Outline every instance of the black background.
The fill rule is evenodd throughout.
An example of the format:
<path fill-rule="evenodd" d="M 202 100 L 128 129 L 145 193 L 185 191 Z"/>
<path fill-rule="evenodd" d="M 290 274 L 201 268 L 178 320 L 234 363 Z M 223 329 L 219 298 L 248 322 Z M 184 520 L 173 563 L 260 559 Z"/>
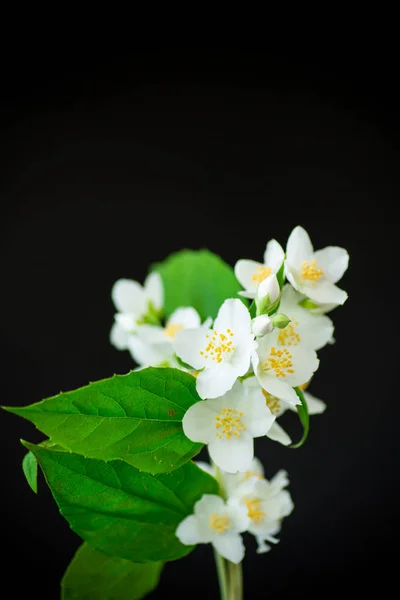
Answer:
<path fill-rule="evenodd" d="M 331 314 L 336 324 L 336 344 L 320 352 L 321 365 L 310 390 L 329 404 L 325 415 L 312 418 L 310 440 L 296 452 L 262 439 L 255 445 L 270 477 L 281 467 L 289 471 L 295 511 L 284 523 L 280 543 L 270 554 L 258 556 L 250 539 L 244 564 L 246 598 L 319 597 L 328 594 L 382 592 L 393 579 L 398 466 L 397 318 L 398 232 L 398 176 L 399 114 L 393 51 L 372 48 L 339 53 L 288 54 L 229 51 L 190 51 L 138 52 L 123 56 L 45 57 L 26 54 L 5 75 L 2 121 L 1 318 L 3 360 L 1 404 L 23 405 L 132 368 L 129 353 L 116 351 L 107 341 L 114 311 L 110 296 L 111 285 L 121 276 L 143 281 L 148 265 L 181 248 L 209 248 L 233 265 L 241 257 L 261 259 L 267 241 L 274 236 L 284 245 L 292 228 L 299 223 L 308 230 L 317 249 L 332 244 L 348 248 L 351 266 L 340 284 L 350 293 L 346 304 Z M 53 600 L 58 597 L 59 580 L 80 541 L 62 519 L 41 476 L 38 497 L 31 493 L 19 468 L 24 452 L 18 438 L 39 441 L 43 438 L 29 423 L 3 412 L 0 416 L 2 536 L 2 587 L 12 586 L 12 597 L 30 596 Z M 154 598 L 218 597 L 211 550 L 201 545 L 188 558 L 168 564 Z M 286 419 L 292 434 L 300 434 L 296 420 Z M 15 568 L 23 563 L 23 576 L 15 577 Z"/>

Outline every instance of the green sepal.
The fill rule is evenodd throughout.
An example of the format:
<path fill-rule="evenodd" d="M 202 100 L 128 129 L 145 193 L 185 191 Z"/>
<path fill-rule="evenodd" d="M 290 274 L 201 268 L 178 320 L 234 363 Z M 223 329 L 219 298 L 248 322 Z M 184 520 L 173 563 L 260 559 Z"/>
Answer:
<path fill-rule="evenodd" d="M 303 426 L 303 434 L 299 442 L 290 446 L 292 448 L 298 448 L 302 446 L 306 440 L 308 436 L 309 430 L 309 415 L 307 403 L 305 399 L 304 395 L 302 391 L 299 387 L 294 387 L 294 389 L 301 402 L 301 405 L 297 405 L 297 409 L 300 420 Z"/>

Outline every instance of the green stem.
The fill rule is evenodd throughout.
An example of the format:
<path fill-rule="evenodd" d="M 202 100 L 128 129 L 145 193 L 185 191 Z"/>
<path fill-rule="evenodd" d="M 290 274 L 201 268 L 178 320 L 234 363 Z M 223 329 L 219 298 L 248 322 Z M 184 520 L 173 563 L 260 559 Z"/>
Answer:
<path fill-rule="evenodd" d="M 214 551 L 214 555 L 216 566 L 218 578 L 220 592 L 220 596 L 221 600 L 230 600 L 229 592 L 228 587 L 227 562 L 215 549 Z"/>
<path fill-rule="evenodd" d="M 243 584 L 242 567 L 241 563 L 237 564 L 228 561 L 229 592 L 228 600 L 243 600 Z"/>

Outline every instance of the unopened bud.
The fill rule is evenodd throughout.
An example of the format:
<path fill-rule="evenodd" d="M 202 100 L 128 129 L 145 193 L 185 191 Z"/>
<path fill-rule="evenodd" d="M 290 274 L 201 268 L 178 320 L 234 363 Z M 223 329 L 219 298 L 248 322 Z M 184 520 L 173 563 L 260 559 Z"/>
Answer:
<path fill-rule="evenodd" d="M 280 314 L 274 314 L 270 319 L 273 326 L 274 327 L 281 329 L 283 329 L 290 323 L 291 319 L 284 314 L 282 313 L 278 313 Z"/>
<path fill-rule="evenodd" d="M 281 291 L 279 285 L 276 275 L 270 275 L 260 283 L 257 289 L 255 301 L 257 309 L 257 316 L 271 313 L 279 305 Z"/>
<path fill-rule="evenodd" d="M 266 315 L 262 315 L 255 317 L 252 321 L 252 330 L 253 334 L 257 337 L 265 335 L 272 332 L 273 326 L 270 318 Z"/>

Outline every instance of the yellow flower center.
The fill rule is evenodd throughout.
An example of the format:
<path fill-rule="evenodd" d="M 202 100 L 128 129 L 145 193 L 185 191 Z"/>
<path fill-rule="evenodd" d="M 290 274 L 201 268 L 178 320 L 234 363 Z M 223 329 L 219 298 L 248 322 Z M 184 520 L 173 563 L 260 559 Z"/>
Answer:
<path fill-rule="evenodd" d="M 268 392 L 262 388 L 262 392 L 266 400 L 266 404 L 272 414 L 279 415 L 281 411 L 281 406 L 280 399 L 277 397 L 272 395 Z"/>
<path fill-rule="evenodd" d="M 174 324 L 170 323 L 164 330 L 165 334 L 173 340 L 176 334 L 184 328 L 185 327 L 181 324 Z"/>
<path fill-rule="evenodd" d="M 228 327 L 224 333 L 220 333 L 215 330 L 211 334 L 207 334 L 206 337 L 208 340 L 204 350 L 199 353 L 206 358 L 210 358 L 218 363 L 220 363 L 226 358 L 230 356 L 232 352 L 234 352 L 235 348 L 231 339 L 234 334 Z"/>
<path fill-rule="evenodd" d="M 243 480 L 244 481 L 250 478 L 255 477 L 261 480 L 264 477 L 255 471 L 253 471 L 249 470 L 244 473 Z"/>
<path fill-rule="evenodd" d="M 305 391 L 307 388 L 310 382 L 307 382 L 298 386 L 300 390 Z"/>
<path fill-rule="evenodd" d="M 298 321 L 295 321 L 291 316 L 291 322 L 283 329 L 281 329 L 278 335 L 278 344 L 286 346 L 296 346 L 300 343 L 301 339 L 300 335 L 296 331 L 295 327 L 299 325 Z"/>
<path fill-rule="evenodd" d="M 210 528 L 214 530 L 218 535 L 230 529 L 231 527 L 231 523 L 229 519 L 226 514 L 220 515 L 216 513 L 209 516 L 209 524 Z"/>
<path fill-rule="evenodd" d="M 261 510 L 261 504 L 259 500 L 243 500 L 246 505 L 248 510 L 248 517 L 256 523 L 259 523 L 264 521 L 263 517 L 267 515 L 265 512 Z"/>
<path fill-rule="evenodd" d="M 271 268 L 267 266 L 258 266 L 257 265 L 256 270 L 252 276 L 252 281 L 254 281 L 260 283 L 269 276 L 272 272 Z"/>
<path fill-rule="evenodd" d="M 324 275 L 323 269 L 317 268 L 317 262 L 315 259 L 310 262 L 306 260 L 302 260 L 302 265 L 301 278 L 311 281 L 313 285 Z"/>
<path fill-rule="evenodd" d="M 263 364 L 263 368 L 266 370 L 274 370 L 276 377 L 286 378 L 287 374 L 292 374 L 295 372 L 293 366 L 292 355 L 286 348 L 282 349 L 277 349 L 273 346 L 270 350 L 270 354 L 267 360 Z"/>
<path fill-rule="evenodd" d="M 216 436 L 220 439 L 224 438 L 229 440 L 233 435 L 240 439 L 241 436 L 240 432 L 247 429 L 241 419 L 243 412 L 240 412 L 231 408 L 222 408 L 221 413 L 215 416 L 216 422 Z"/>

